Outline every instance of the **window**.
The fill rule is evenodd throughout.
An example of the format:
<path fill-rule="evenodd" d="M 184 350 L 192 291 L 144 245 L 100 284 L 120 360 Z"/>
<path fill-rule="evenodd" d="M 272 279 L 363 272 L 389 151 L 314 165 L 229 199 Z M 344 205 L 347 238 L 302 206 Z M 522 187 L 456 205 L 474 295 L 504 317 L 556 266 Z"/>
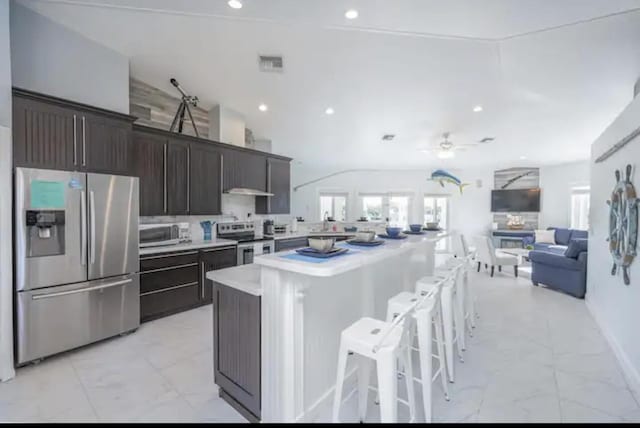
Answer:
<path fill-rule="evenodd" d="M 366 217 L 370 221 L 383 220 L 383 196 L 363 196 L 362 199 L 362 216 Z"/>
<path fill-rule="evenodd" d="M 337 221 L 347 221 L 347 194 L 324 194 L 324 193 L 320 195 L 320 219 L 322 220 L 326 217 L 333 217 Z"/>
<path fill-rule="evenodd" d="M 388 219 L 389 224 L 392 226 L 402 227 L 406 228 L 409 224 L 411 215 L 412 199 L 410 195 L 396 194 L 365 194 L 360 196 L 362 203 L 362 216 L 366 217 L 369 221 L 384 221 Z"/>
<path fill-rule="evenodd" d="M 426 195 L 424 198 L 424 220 L 425 224 L 435 222 L 439 223 L 439 227 L 446 229 L 448 228 L 449 218 L 449 196 L 433 195 Z M 437 243 L 436 250 L 446 251 L 448 248 L 449 239 L 442 239 Z"/>
<path fill-rule="evenodd" d="M 391 196 L 389 199 L 389 222 L 390 226 L 398 227 L 402 227 L 406 228 L 409 224 L 410 208 L 410 197 L 406 196 Z"/>
<path fill-rule="evenodd" d="M 570 208 L 571 212 L 570 227 L 573 229 L 588 230 L 589 226 L 590 193 L 590 187 L 576 187 L 572 189 L 571 195 Z"/>

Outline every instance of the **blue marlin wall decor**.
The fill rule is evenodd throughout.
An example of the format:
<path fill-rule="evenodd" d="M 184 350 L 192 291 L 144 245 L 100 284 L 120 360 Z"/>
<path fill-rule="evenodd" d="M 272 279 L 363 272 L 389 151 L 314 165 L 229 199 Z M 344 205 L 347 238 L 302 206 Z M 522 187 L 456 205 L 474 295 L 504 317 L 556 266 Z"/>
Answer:
<path fill-rule="evenodd" d="M 469 185 L 469 183 L 462 183 L 461 180 L 444 170 L 438 169 L 433 171 L 429 179 L 430 180 L 439 182 L 442 187 L 444 187 L 444 184 L 447 183 L 452 184 L 458 186 L 460 192 L 462 195 L 463 188 Z"/>

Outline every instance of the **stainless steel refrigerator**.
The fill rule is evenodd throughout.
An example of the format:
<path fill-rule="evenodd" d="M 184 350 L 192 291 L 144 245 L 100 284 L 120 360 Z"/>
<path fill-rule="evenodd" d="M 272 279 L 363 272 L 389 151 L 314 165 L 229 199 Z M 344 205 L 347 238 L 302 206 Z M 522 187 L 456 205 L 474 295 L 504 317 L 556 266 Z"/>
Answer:
<path fill-rule="evenodd" d="M 17 168 L 15 175 L 15 216 L 16 358 L 19 365 L 138 328 L 140 317 L 139 291 L 138 224 L 139 205 L 138 192 L 138 178 L 78 172 Z"/>

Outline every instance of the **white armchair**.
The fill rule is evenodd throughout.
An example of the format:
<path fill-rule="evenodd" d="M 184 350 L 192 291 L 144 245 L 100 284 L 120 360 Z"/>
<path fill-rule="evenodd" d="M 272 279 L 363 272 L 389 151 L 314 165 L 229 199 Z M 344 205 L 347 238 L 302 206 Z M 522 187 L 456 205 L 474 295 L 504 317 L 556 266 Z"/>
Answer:
<path fill-rule="evenodd" d="M 485 264 L 485 268 L 491 265 L 491 276 L 493 278 L 495 266 L 498 266 L 498 270 L 501 271 L 502 266 L 513 266 L 515 276 L 518 277 L 518 266 L 520 263 L 520 258 L 515 255 L 508 254 L 494 248 L 493 244 L 490 238 L 486 236 L 476 236 L 474 239 L 474 243 L 477 251 L 478 273 L 482 264 Z"/>

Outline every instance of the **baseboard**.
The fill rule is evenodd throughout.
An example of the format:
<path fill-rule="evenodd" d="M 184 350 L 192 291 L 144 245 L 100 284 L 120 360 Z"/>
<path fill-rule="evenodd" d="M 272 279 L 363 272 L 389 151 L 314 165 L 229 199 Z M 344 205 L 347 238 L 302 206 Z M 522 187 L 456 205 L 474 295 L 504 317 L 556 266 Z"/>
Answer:
<path fill-rule="evenodd" d="M 634 367 L 626 353 L 608 327 L 603 321 L 596 308 L 589 300 L 587 295 L 585 299 L 586 306 L 593 317 L 608 343 L 611 347 L 622 369 L 625 378 L 630 388 L 636 397 L 640 396 L 640 373 L 637 368 Z"/>
<path fill-rule="evenodd" d="M 311 423 L 318 415 L 318 413 L 329 406 L 330 409 L 333 402 L 335 390 L 335 385 L 327 390 L 324 394 L 301 415 L 296 418 L 296 423 Z M 357 388 L 349 390 L 348 386 L 352 380 L 352 378 L 356 376 L 357 370 L 356 366 L 346 373 L 344 381 L 343 399 L 343 403 L 357 391 Z"/>

